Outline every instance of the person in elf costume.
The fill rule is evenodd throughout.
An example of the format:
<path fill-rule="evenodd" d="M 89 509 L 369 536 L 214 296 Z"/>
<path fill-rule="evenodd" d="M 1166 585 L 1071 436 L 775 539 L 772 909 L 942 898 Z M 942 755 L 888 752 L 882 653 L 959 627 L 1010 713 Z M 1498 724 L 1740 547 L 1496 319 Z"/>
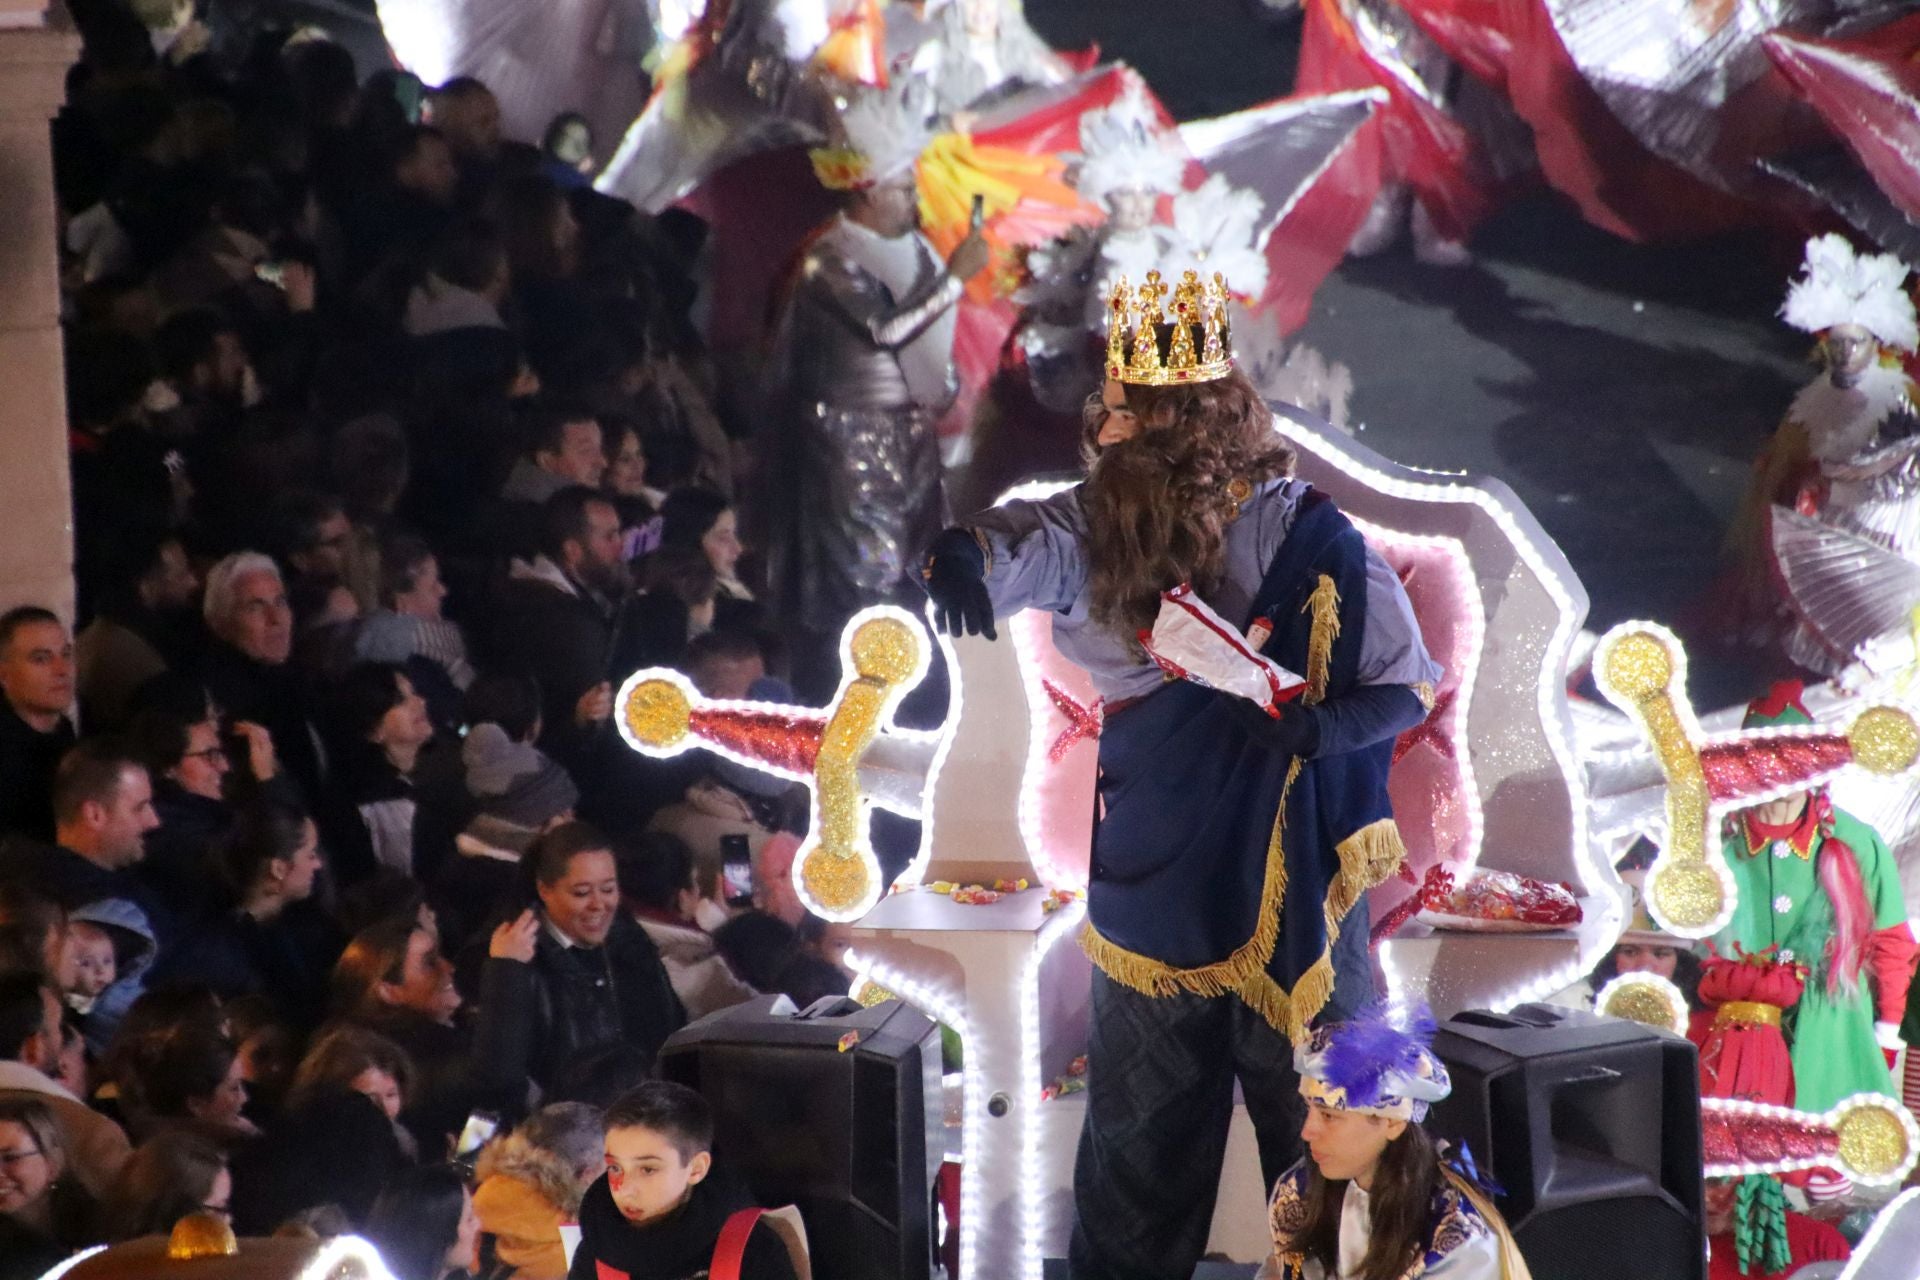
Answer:
<path fill-rule="evenodd" d="M 1500 1214 L 1473 1176 L 1470 1160 L 1457 1169 L 1420 1125 L 1432 1103 L 1448 1096 L 1451 1085 L 1445 1067 L 1430 1048 L 1435 1025 L 1425 1006 L 1399 1014 L 1377 1005 L 1342 1023 L 1319 1026 L 1295 1052 L 1295 1066 L 1309 1113 L 1302 1132 L 1310 1152 L 1276 1181 L 1269 1208 L 1273 1245 L 1261 1280 L 1354 1280 L 1378 1276 L 1440 1280 L 1527 1280 L 1529 1272 Z"/>
<path fill-rule="evenodd" d="M 1739 891 L 1732 920 L 1716 941 L 1723 954 L 1737 946 L 1748 954 L 1770 953 L 1777 962 L 1807 966 L 1806 986 L 1787 1025 L 1797 1108 L 1820 1113 L 1854 1092 L 1872 1092 L 1898 1097 L 1888 1068 L 1899 1047 L 1898 1026 L 1904 1012 L 1916 948 L 1908 922 L 1897 867 L 1886 845 L 1871 828 L 1833 805 L 1823 788 L 1793 793 L 1730 815 L 1725 827 L 1724 854 Z M 1748 707 L 1744 728 L 1812 725 L 1797 681 L 1785 681 Z"/>
<path fill-rule="evenodd" d="M 1122 279 L 1111 295 L 1106 384 L 1083 420 L 1090 470 L 1084 483 L 1040 501 L 1008 501 L 940 534 L 923 571 L 944 630 L 994 636 L 994 618 L 1028 608 L 1051 611 L 1053 644 L 1089 672 L 1105 704 L 1085 946 L 1094 962 L 1087 1118 L 1077 1159 L 1070 1269 L 1076 1279 L 1190 1276 L 1207 1238 L 1238 1078 L 1270 1181 L 1297 1159 L 1301 1110 L 1290 1047 L 1313 1018 L 1349 1014 L 1373 999 L 1364 895 L 1404 859 L 1385 784 L 1395 738 L 1427 715 L 1440 670 L 1428 655 L 1400 580 L 1327 496 L 1292 477 L 1293 457 L 1256 390 L 1232 362 L 1225 282 L 1188 272 L 1169 290 L 1153 271 L 1138 290 Z M 1263 653 L 1305 679 L 1305 693 L 1272 717 L 1250 700 L 1164 676 L 1137 638 L 1156 621 L 1164 592 L 1185 584 L 1234 627 L 1264 631 Z"/>

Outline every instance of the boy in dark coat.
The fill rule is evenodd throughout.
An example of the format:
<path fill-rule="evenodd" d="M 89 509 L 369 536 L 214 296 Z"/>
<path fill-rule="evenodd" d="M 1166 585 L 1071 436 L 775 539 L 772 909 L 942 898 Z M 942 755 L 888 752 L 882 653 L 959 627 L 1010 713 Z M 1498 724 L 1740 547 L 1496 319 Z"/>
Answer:
<path fill-rule="evenodd" d="M 627 1093 L 609 1108 L 604 1118 L 607 1173 L 587 1190 L 580 1209 L 581 1242 L 570 1264 L 569 1280 L 766 1280 L 794 1280 L 795 1273 L 785 1245 L 770 1225 L 757 1225 L 749 1200 L 712 1176 L 712 1114 L 700 1094 L 677 1084 L 651 1081 Z"/>

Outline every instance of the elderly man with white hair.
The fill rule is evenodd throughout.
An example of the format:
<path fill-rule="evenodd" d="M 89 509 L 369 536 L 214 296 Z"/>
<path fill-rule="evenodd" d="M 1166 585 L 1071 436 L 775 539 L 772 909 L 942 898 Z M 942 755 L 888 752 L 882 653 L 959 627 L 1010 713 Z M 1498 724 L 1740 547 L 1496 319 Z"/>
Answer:
<path fill-rule="evenodd" d="M 266 727 L 287 774 L 302 787 L 310 804 L 318 801 L 326 771 L 325 753 L 314 725 L 311 689 L 289 661 L 293 645 L 293 617 L 281 571 L 271 557 L 245 550 L 220 560 L 207 572 L 203 611 L 212 639 L 198 672 L 230 722 L 250 722 Z"/>

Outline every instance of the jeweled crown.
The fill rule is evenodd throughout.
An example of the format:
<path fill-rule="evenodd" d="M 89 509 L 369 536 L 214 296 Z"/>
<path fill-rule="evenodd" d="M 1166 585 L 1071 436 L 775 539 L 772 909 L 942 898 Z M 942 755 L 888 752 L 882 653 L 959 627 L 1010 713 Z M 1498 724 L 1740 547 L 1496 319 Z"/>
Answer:
<path fill-rule="evenodd" d="M 1227 322 L 1228 287 L 1219 272 L 1204 282 L 1196 271 L 1185 270 L 1168 303 L 1169 288 L 1155 269 L 1136 290 L 1123 275 L 1116 282 L 1108 298 L 1107 376 L 1130 385 L 1166 386 L 1209 381 L 1226 376 L 1233 368 Z"/>

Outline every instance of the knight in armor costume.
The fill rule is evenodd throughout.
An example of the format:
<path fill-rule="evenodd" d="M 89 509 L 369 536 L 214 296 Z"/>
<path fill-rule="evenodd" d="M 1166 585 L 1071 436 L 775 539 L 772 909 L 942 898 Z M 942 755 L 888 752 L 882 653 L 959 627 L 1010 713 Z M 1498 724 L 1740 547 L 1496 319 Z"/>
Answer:
<path fill-rule="evenodd" d="M 1206 1241 L 1231 1114 L 1234 1080 L 1240 1081 L 1270 1182 L 1298 1158 L 1304 1106 L 1296 1089 L 1291 1044 L 1315 1017 L 1338 1018 L 1372 1001 L 1364 894 L 1404 857 L 1385 786 L 1394 737 L 1425 718 L 1440 671 L 1426 652 L 1401 582 L 1325 495 L 1292 477 L 1292 454 L 1228 347 L 1228 288 L 1190 272 L 1170 291 L 1153 272 L 1138 292 L 1121 280 L 1112 294 L 1105 385 L 1084 418 L 1090 471 L 1084 483 L 1041 501 L 1009 501 L 939 535 L 924 570 L 941 627 L 993 635 L 995 617 L 1031 607 L 1052 612 L 1054 644 L 1089 673 L 1105 701 L 1085 947 L 1094 962 L 1088 1112 L 1075 1168 L 1074 1280 L 1190 1276 Z M 1166 591 L 1186 581 L 1232 625 L 1265 633 L 1264 653 L 1305 675 L 1310 689 L 1275 720 L 1241 698 L 1163 676 L 1138 643 Z"/>
<path fill-rule="evenodd" d="M 856 609 L 879 602 L 919 599 L 914 577 L 920 552 L 944 524 L 945 506 L 936 422 L 956 394 L 952 357 L 955 310 L 967 279 L 987 266 L 989 250 L 977 233 L 964 240 L 944 262 L 918 229 L 914 163 L 926 141 L 925 117 L 900 96 L 875 91 L 859 96 L 844 114 L 840 144 L 811 153 L 821 183 L 845 196 L 844 209 L 816 233 L 805 251 L 781 327 L 776 372 L 780 426 L 767 477 L 772 580 L 782 602 L 782 616 L 802 634 L 796 649 L 796 679 L 830 678 L 839 630 Z"/>

